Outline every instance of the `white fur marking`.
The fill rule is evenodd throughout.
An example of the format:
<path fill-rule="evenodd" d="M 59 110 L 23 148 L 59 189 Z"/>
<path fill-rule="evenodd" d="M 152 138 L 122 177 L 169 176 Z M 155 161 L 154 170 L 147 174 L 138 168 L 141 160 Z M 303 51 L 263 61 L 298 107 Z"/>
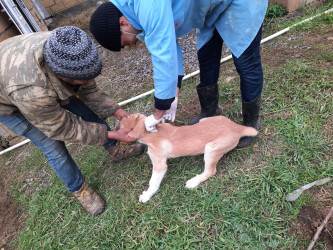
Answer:
<path fill-rule="evenodd" d="M 172 151 L 173 147 L 171 143 L 169 142 L 171 141 L 166 140 L 162 140 L 160 143 L 161 147 L 161 151 L 163 151 L 165 155 L 167 155 Z"/>
<path fill-rule="evenodd" d="M 200 175 L 196 175 L 196 176 L 186 182 L 186 188 L 192 189 L 199 185 L 202 181 L 201 180 L 202 176 Z"/>
<path fill-rule="evenodd" d="M 139 202 L 144 203 L 151 199 L 151 198 L 158 190 L 160 186 L 162 180 L 167 170 L 165 170 L 159 173 L 153 170 L 153 172 L 149 183 L 149 187 L 148 190 L 144 191 L 143 192 L 141 196 L 140 194 L 139 201 Z"/>

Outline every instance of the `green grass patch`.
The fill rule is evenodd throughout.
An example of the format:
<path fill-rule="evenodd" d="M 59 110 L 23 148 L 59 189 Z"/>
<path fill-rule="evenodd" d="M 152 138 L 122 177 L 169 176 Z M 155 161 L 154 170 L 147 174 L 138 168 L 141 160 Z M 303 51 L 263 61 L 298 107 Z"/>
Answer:
<path fill-rule="evenodd" d="M 24 230 L 12 244 L 13 249 L 210 249 L 297 249 L 303 241 L 287 234 L 291 220 L 295 219 L 301 207 L 312 202 L 306 193 L 293 203 L 285 201 L 285 195 L 307 183 L 333 175 L 332 145 L 329 137 L 330 119 L 333 110 L 332 95 L 332 69 L 318 66 L 333 61 L 318 44 L 317 55 L 298 59 L 290 56 L 278 69 L 265 65 L 265 83 L 263 92 L 262 125 L 259 136 L 254 146 L 242 151 L 232 151 L 225 155 L 218 164 L 218 173 L 194 190 L 185 189 L 185 182 L 203 170 L 203 156 L 170 159 L 168 163 L 169 169 L 158 193 L 147 204 L 139 204 L 138 199 L 141 192 L 147 188 L 152 169 L 148 154 L 115 164 L 109 161 L 107 153 L 100 147 L 76 146 L 81 149 L 74 152 L 73 156 L 90 185 L 107 200 L 107 210 L 100 216 L 94 217 L 84 212 L 80 205 L 51 170 L 40 151 L 35 149 L 20 167 L 24 173 L 43 170 L 51 175 L 46 187 L 37 190 L 32 194 L 28 192 L 19 192 L 20 185 L 12 185 L 15 196 L 28 210 L 29 217 Z M 220 83 L 220 100 L 226 115 L 239 122 L 241 118 L 240 109 L 239 79 L 228 83 L 224 81 Z M 181 93 L 180 101 L 184 109 L 196 95 L 194 86 L 199 80 L 195 78 L 185 84 Z M 147 113 L 152 106 L 152 98 L 148 97 L 124 107 L 129 111 Z M 326 18 L 321 18 L 313 28 L 327 28 Z M 176 118 L 179 122 L 186 123 L 189 118 L 185 115 Z"/>
<path fill-rule="evenodd" d="M 293 20 L 288 20 L 273 15 L 282 13 L 281 8 L 276 5 L 274 7 L 270 6 L 271 9 L 267 10 L 273 13 L 269 16 L 266 15 L 264 24 L 263 37 L 265 37 L 291 26 L 302 21 L 306 19 L 322 13 L 327 10 L 333 8 L 333 4 L 332 1 L 327 1 L 320 6 L 316 8 L 312 8 L 305 6 L 299 16 Z M 310 22 L 306 22 L 302 24 L 294 26 L 291 30 L 295 29 L 315 30 L 332 22 L 332 15 L 331 14 L 327 15 L 323 15 L 314 19 Z"/>

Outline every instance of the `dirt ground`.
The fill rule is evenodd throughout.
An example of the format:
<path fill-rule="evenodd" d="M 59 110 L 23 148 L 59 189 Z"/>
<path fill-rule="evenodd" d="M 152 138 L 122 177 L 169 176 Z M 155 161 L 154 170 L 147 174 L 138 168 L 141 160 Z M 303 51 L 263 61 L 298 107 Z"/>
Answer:
<path fill-rule="evenodd" d="M 9 249 L 8 243 L 18 235 L 24 227 L 27 216 L 18 203 L 12 196 L 10 192 L 13 180 L 17 181 L 20 177 L 20 172 L 16 168 L 12 158 L 11 161 L 7 159 L 1 158 L 0 163 L 1 167 L 6 169 L 6 171 L 0 171 L 0 250 Z M 286 35 L 287 39 L 302 39 L 304 46 L 294 47 L 291 48 L 281 41 L 271 42 L 262 46 L 262 60 L 265 65 L 272 68 L 279 67 L 279 62 L 285 61 L 291 57 L 311 57 L 315 51 L 311 51 L 311 46 L 319 43 L 328 48 L 332 51 L 333 33 L 329 34 L 333 30 L 328 30 L 327 32 L 321 33 L 308 32 L 300 33 L 296 36 L 290 33 Z M 331 184 L 329 188 L 322 187 L 314 188 L 309 191 L 313 201 L 313 206 L 303 207 L 295 220 L 293 220 L 291 225 L 292 229 L 287 234 L 294 235 L 298 238 L 306 240 L 311 240 L 317 229 L 323 220 L 332 205 L 332 197 L 333 189 Z M 319 241 L 324 242 L 326 249 L 333 249 L 333 217 L 320 235 Z M 16 150 L 15 157 L 20 157 L 24 160 L 27 151 L 31 150 L 32 146 L 25 146 Z M 196 104 L 191 108 L 189 104 L 187 110 L 183 109 L 184 115 L 188 112 L 195 112 L 199 110 Z M 47 177 L 34 176 L 35 180 L 42 180 L 47 183 Z M 322 67 L 332 68 L 333 61 Z M 295 13 L 290 13 L 290 17 L 295 16 Z M 300 246 L 301 249 L 305 246 Z"/>
<path fill-rule="evenodd" d="M 25 216 L 23 212 L 20 208 L 19 204 L 12 196 L 8 191 L 11 178 L 3 174 L 4 175 L 0 175 L 0 226 L 1 224 L 0 231 L 0 245 L 1 249 L 8 249 L 6 246 L 11 240 L 17 236 L 24 227 L 25 223 Z"/>
<path fill-rule="evenodd" d="M 292 229 L 288 232 L 288 235 L 294 235 L 298 238 L 306 241 L 312 239 L 314 235 L 332 206 L 332 198 L 333 188 L 316 188 L 318 189 L 309 190 L 311 198 L 314 204 L 313 206 L 307 206 L 303 207 L 297 216 L 297 219 L 293 220 L 291 226 Z M 333 227 L 332 218 L 331 218 L 321 233 L 318 241 L 323 242 L 326 250 L 333 250 Z M 301 249 L 305 246 L 299 246 Z"/>

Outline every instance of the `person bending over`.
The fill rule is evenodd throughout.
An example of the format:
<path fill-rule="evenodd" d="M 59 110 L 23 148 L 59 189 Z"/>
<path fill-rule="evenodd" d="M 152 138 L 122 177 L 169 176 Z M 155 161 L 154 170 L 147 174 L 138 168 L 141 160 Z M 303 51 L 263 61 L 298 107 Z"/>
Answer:
<path fill-rule="evenodd" d="M 45 155 L 52 168 L 69 190 L 79 200 L 86 211 L 94 215 L 102 213 L 106 207 L 105 201 L 87 183 L 83 175 L 67 150 L 64 141 L 89 145 L 101 145 L 107 150 L 112 161 L 117 162 L 126 158 L 137 156 L 143 152 L 144 148 L 143 144 L 135 144 L 124 146 L 118 142 L 130 143 L 134 140 L 127 135 L 130 131 L 126 129 L 112 131 L 105 119 L 112 116 L 120 120 L 130 114 L 123 109 L 96 85 L 95 79 L 101 72 L 102 64 L 97 50 L 91 38 L 79 28 L 70 26 L 55 29 L 51 32 L 41 32 L 15 36 L 0 43 L 0 89 L 0 121 L 18 136 L 23 136 L 31 140 Z"/>
<path fill-rule="evenodd" d="M 182 51 L 176 39 L 185 35 L 196 28 L 197 47 L 200 71 L 200 84 L 196 87 L 202 112 L 188 123 L 193 125 L 203 118 L 221 114 L 221 110 L 218 105 L 219 96 L 218 85 L 222 47 L 224 41 L 232 53 L 233 59 L 240 78 L 240 86 L 242 98 L 243 124 L 258 129 L 260 125 L 259 114 L 261 95 L 263 83 L 263 74 L 260 53 L 260 44 L 262 31 L 261 27 L 264 19 L 268 4 L 268 0 L 256 0 L 252 1 L 240 0 L 215 1 L 205 0 L 163 0 L 159 1 L 149 0 L 112 0 L 99 6 L 91 16 L 90 25 L 90 31 L 98 42 L 104 47 L 113 51 L 119 51 L 126 46 L 134 47 L 139 39 L 144 41 L 151 55 L 154 69 L 155 101 L 155 108 L 154 113 L 146 118 L 145 123 L 147 131 L 155 131 L 155 125 L 162 121 L 163 117 L 168 120 L 174 121 L 177 109 L 178 93 L 184 73 Z M 243 137 L 236 148 L 242 148 L 250 145 L 255 137 Z"/>

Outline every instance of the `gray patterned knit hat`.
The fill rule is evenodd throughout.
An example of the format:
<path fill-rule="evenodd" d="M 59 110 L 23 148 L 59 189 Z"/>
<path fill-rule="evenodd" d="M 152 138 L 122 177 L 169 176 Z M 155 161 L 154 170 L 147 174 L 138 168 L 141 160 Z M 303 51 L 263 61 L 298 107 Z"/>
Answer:
<path fill-rule="evenodd" d="M 101 73 L 102 65 L 98 52 L 91 38 L 82 30 L 73 26 L 65 26 L 53 30 L 50 37 L 47 41 L 44 47 L 44 56 L 47 63 L 55 75 L 61 76 L 73 80 L 87 80 L 95 78 Z"/>

